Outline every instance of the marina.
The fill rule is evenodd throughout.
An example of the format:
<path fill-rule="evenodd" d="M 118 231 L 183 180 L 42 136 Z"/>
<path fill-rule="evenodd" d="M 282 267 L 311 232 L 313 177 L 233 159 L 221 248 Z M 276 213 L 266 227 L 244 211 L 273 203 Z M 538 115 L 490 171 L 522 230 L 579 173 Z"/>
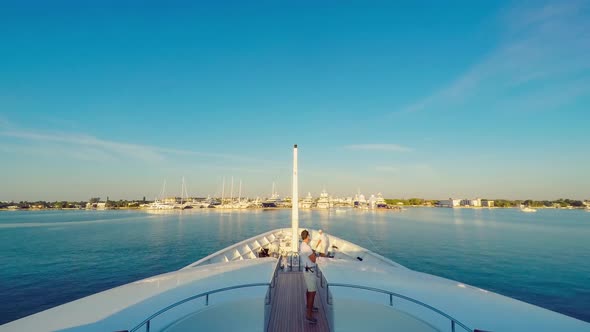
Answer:
<path fill-rule="evenodd" d="M 419 6 L 393 2 L 190 2 L 11 2 L 0 10 L 4 51 L 0 55 L 0 155 L 0 332 L 185 332 L 192 331 L 335 332 L 388 331 L 419 332 L 590 331 L 590 155 L 584 153 L 590 140 L 588 109 L 590 1 L 464 1 L 455 7 L 434 0 Z"/>
<path fill-rule="evenodd" d="M 291 228 L 276 229 L 233 244 L 180 269 L 127 284 L 0 326 L 1 331 L 34 330 L 69 330 L 100 331 L 107 330 L 188 331 L 197 327 L 212 330 L 259 330 L 270 331 L 287 326 L 289 330 L 353 331 L 367 324 L 374 330 L 382 330 L 389 326 L 397 326 L 407 331 L 454 331 L 458 328 L 468 331 L 493 330 L 508 330 L 515 325 L 540 331 L 577 331 L 590 330 L 590 324 L 570 317 L 494 293 L 486 289 L 412 270 L 374 251 L 387 255 L 391 251 L 380 248 L 383 242 L 367 239 L 373 250 L 368 249 L 338 237 L 338 224 L 325 224 L 320 214 L 319 221 L 323 229 L 330 229 L 329 238 L 331 258 L 320 258 L 316 267 L 318 296 L 316 304 L 322 308 L 318 312 L 319 321 L 310 328 L 299 315 L 302 302 L 292 301 L 297 288 L 302 295 L 300 284 L 301 259 L 298 255 L 299 237 L 299 210 L 294 206 L 284 223 L 291 223 Z M 359 305 L 369 309 L 360 320 L 352 314 Z M 240 320 L 224 320 L 219 317 L 224 312 L 233 312 Z M 205 298 L 196 306 L 182 306 L 187 302 Z M 68 315 L 74 308 L 84 314 L 74 317 Z M 313 239 L 319 239 L 318 232 L 309 227 Z M 295 176 L 293 198 L 298 198 Z M 283 308 L 290 305 L 298 306 L 295 310 L 290 311 Z M 495 315 L 512 315 L 499 321 Z M 466 222 L 459 217 L 453 220 L 461 225 Z M 451 209 L 427 209 L 433 211 L 456 211 Z M 389 296 L 389 307 L 382 301 Z M 412 251 L 412 259 L 421 257 Z M 357 215 L 348 219 L 358 222 Z M 492 279 L 496 283 L 503 279 Z"/>
<path fill-rule="evenodd" d="M 586 212 L 573 210 L 548 210 L 538 212 L 534 220 L 512 209 L 490 210 L 415 208 L 401 214 L 368 213 L 357 209 L 345 214 L 330 214 L 327 210 L 299 211 L 302 225 L 329 230 L 328 235 L 344 237 L 413 269 L 462 281 L 467 284 L 513 297 L 585 320 L 590 320 L 584 307 L 590 293 L 585 278 L 590 270 L 585 258 L 577 254 L 588 249 L 584 239 L 590 232 Z M 234 239 L 253 236 L 269 228 L 287 227 L 290 222 L 290 210 L 257 211 L 253 210 L 226 212 L 209 208 L 181 212 L 151 215 L 136 211 L 39 211 L 36 217 L 29 213 L 11 212 L 0 214 L 3 245 L 20 252 L 36 248 L 39 253 L 24 260 L 10 256 L 4 257 L 7 268 L 2 273 L 13 282 L 0 286 L 0 294 L 14 299 L 14 304 L 1 303 L 5 317 L 17 317 L 27 312 L 32 313 L 119 285 L 182 268 L 190 257 L 203 257 L 231 245 Z M 31 238 L 28 244 L 8 240 L 23 236 Z M 41 291 L 46 302 L 40 306 L 37 301 L 36 290 Z M 270 264 L 265 274 L 271 275 L 276 265 Z M 130 252 L 130 258 L 121 257 L 119 252 Z M 19 270 L 22 278 L 8 277 Z M 65 255 L 72 257 L 66 261 L 55 260 Z M 104 242 L 112 244 L 111 248 L 103 248 Z M 48 247 L 55 240 L 60 245 Z M 99 264 L 89 265 L 89 259 Z M 571 292 L 572 287 L 579 290 L 575 293 Z M 89 238 L 89 232 L 97 234 Z M 494 248 L 493 253 L 485 249 Z"/>

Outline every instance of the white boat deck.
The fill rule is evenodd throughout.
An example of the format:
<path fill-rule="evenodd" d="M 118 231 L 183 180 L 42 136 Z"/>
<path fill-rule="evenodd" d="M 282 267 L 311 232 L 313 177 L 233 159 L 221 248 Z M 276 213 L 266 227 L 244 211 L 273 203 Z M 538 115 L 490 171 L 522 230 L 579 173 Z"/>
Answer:
<path fill-rule="evenodd" d="M 302 272 L 281 272 L 278 276 L 278 280 L 272 303 L 272 306 L 268 331 L 303 332 L 330 332 L 329 327 L 324 307 L 320 298 L 321 294 L 317 293 L 314 302 L 315 306 L 319 308 L 319 312 L 314 313 L 314 317 L 318 320 L 317 324 L 311 324 L 305 321 L 306 289 Z"/>
<path fill-rule="evenodd" d="M 290 248 L 290 229 L 278 229 L 241 242 L 207 257 L 180 270 L 149 278 L 115 288 L 50 309 L 0 326 L 0 332 L 25 331 L 80 331 L 89 332 L 130 330 L 155 313 L 189 297 L 219 289 L 249 284 L 262 285 L 224 291 L 210 295 L 208 303 L 202 298 L 192 300 L 169 310 L 151 320 L 150 331 L 180 332 L 197 330 L 216 331 L 264 331 L 268 326 L 268 331 L 401 331 L 416 332 L 451 331 L 451 320 L 443 315 L 449 315 L 470 328 L 488 331 L 590 331 L 589 323 L 455 281 L 414 271 L 347 241 L 329 235 L 330 247 L 336 246 L 336 258 L 319 258 L 318 292 L 315 303 L 322 310 L 315 315 L 319 322 L 314 325 L 305 322 L 305 287 L 300 272 L 280 272 L 270 293 L 272 301 L 268 304 L 266 299 L 278 260 L 272 257 L 258 258 L 257 254 L 261 248 L 270 248 L 269 253 L 276 256 Z M 374 291 L 378 289 L 407 297 L 411 300 L 394 297 Z M 312 238 L 317 238 L 316 232 L 312 230 Z M 359 289 L 365 286 L 374 290 Z M 455 331 L 463 331 L 457 325 Z"/>

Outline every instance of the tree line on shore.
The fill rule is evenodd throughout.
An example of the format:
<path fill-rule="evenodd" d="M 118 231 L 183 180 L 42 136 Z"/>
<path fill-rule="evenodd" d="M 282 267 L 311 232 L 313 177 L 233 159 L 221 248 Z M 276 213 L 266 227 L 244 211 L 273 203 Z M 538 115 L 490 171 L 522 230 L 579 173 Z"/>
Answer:
<path fill-rule="evenodd" d="M 566 199 L 561 198 L 556 200 L 543 200 L 539 201 L 533 200 L 517 200 L 495 199 L 489 199 L 490 201 L 494 201 L 494 206 L 507 208 L 514 207 L 519 207 L 522 205 L 533 207 L 564 207 L 583 207 L 585 206 L 584 202 L 580 200 Z M 412 198 L 408 199 L 385 199 L 386 203 L 390 205 L 426 206 L 437 206 L 440 201 L 438 200 L 428 200 L 420 198 Z"/>
<path fill-rule="evenodd" d="M 6 209 L 11 207 L 19 209 L 81 209 L 86 208 L 88 203 L 93 204 L 101 202 L 100 197 L 94 197 L 86 201 L 36 201 L 4 202 L 0 202 L 0 209 Z M 140 204 L 148 203 L 144 196 L 143 200 L 109 200 L 108 196 L 105 202 L 105 208 L 120 208 L 139 207 Z"/>
<path fill-rule="evenodd" d="M 36 201 L 4 202 L 0 202 L 0 209 L 14 208 L 21 209 L 29 209 L 33 208 L 40 209 L 65 209 L 86 208 L 87 203 L 93 204 L 101 202 L 100 197 L 94 197 L 86 201 Z M 507 208 L 514 207 L 518 207 L 522 205 L 533 207 L 570 207 L 580 208 L 585 206 L 585 201 L 561 198 L 556 200 L 543 200 L 539 201 L 533 200 L 516 200 L 494 199 L 494 206 Z M 411 198 L 407 199 L 385 199 L 386 203 L 390 205 L 421 206 L 436 206 L 441 201 L 437 200 L 430 200 L 419 198 Z M 146 201 L 145 197 L 141 200 L 109 200 L 108 196 L 105 202 L 105 208 L 130 208 L 137 207 L 141 204 L 149 203 L 151 201 Z"/>

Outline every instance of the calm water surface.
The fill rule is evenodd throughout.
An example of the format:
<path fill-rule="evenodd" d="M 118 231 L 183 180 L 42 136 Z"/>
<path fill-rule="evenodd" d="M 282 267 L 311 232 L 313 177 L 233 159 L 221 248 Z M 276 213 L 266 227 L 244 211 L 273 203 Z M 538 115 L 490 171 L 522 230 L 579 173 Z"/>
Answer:
<path fill-rule="evenodd" d="M 104 290 L 150 276 L 178 269 L 234 243 L 270 230 L 290 226 L 290 210 L 261 211 L 235 211 L 196 210 L 188 212 L 158 215 L 137 211 L 0 211 L 0 299 L 0 324 L 4 323 Z M 578 210 L 540 210 L 536 213 L 526 214 L 514 209 L 452 209 L 416 208 L 400 212 L 371 212 L 351 210 L 337 214 L 326 211 L 300 211 L 300 227 L 319 228 L 372 250 L 412 269 L 460 281 L 528 302 L 590 322 L 590 213 Z"/>

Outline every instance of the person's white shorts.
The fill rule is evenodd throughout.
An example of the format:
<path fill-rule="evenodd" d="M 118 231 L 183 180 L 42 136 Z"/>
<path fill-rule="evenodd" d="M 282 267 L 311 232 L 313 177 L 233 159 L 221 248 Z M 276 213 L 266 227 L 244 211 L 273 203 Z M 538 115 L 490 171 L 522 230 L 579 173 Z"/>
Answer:
<path fill-rule="evenodd" d="M 316 292 L 317 290 L 316 281 L 316 277 L 315 273 L 309 272 L 303 272 L 304 277 L 306 286 L 308 292 Z"/>

